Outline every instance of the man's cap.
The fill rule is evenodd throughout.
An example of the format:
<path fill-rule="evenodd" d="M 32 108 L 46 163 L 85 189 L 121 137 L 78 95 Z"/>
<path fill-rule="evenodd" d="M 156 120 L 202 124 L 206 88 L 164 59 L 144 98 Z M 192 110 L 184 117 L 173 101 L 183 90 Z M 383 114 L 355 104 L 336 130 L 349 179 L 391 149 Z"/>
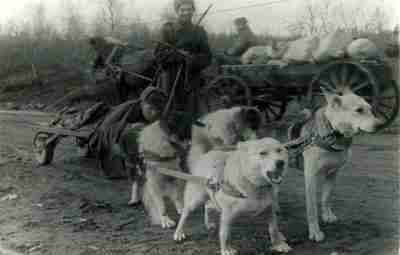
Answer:
<path fill-rule="evenodd" d="M 195 8 L 195 5 L 194 0 L 174 0 L 174 8 L 175 12 L 177 12 L 180 6 L 184 4 L 190 4 L 194 7 L 192 8 Z"/>
<path fill-rule="evenodd" d="M 234 24 L 237 25 L 244 25 L 248 23 L 248 22 L 247 18 L 243 17 L 238 17 L 240 18 L 236 18 L 234 21 Z"/>

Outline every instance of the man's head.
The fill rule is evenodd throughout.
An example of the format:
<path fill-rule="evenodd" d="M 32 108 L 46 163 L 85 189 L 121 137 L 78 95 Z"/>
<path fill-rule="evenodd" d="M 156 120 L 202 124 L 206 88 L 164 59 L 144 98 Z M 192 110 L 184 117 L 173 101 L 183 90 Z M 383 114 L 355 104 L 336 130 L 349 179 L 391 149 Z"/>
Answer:
<path fill-rule="evenodd" d="M 368 132 L 373 132 L 377 130 L 380 125 L 382 125 L 382 121 L 376 118 L 373 113 L 371 105 L 361 97 L 346 89 L 342 94 L 334 94 L 324 90 L 324 95 L 327 102 L 327 107 L 325 111 L 325 116 L 327 117 L 334 129 L 338 131 L 346 137 L 351 137 L 357 134 L 361 131 Z"/>
<path fill-rule="evenodd" d="M 194 0 L 175 0 L 174 3 L 174 8 L 176 13 L 178 17 L 178 20 L 182 23 L 191 23 L 195 10 L 195 5 Z"/>
<path fill-rule="evenodd" d="M 247 18 L 243 17 L 239 17 L 234 20 L 235 27 L 238 32 L 244 29 L 248 26 L 248 23 Z"/>
<path fill-rule="evenodd" d="M 167 96 L 166 95 L 162 90 L 155 87 L 149 86 L 142 93 L 140 97 L 141 100 L 140 104 L 141 104 L 142 113 L 144 117 L 147 121 L 152 122 L 158 119 L 160 116 L 163 110 L 167 100 Z"/>

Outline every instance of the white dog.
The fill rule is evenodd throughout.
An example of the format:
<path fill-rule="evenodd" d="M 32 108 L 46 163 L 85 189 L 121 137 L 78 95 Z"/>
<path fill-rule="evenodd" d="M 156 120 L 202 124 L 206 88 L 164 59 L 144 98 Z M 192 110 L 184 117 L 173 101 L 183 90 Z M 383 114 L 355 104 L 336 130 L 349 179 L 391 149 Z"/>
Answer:
<path fill-rule="evenodd" d="M 234 255 L 238 252 L 227 244 L 227 240 L 229 236 L 232 222 L 240 215 L 246 215 L 253 216 L 258 214 L 269 208 L 271 212 L 268 227 L 272 245 L 272 249 L 281 252 L 287 252 L 291 250 L 287 243 L 285 238 L 278 228 L 277 218 L 272 206 L 274 197 L 273 186 L 278 186 L 281 182 L 288 163 L 288 154 L 284 146 L 277 141 L 271 138 L 266 138 L 262 139 L 249 141 L 237 144 L 238 149 L 232 152 L 226 152 L 214 150 L 200 157 L 193 166 L 190 167 L 191 173 L 195 176 L 210 178 L 222 183 L 222 188 L 215 192 L 213 201 L 217 204 L 213 206 L 219 208 L 221 213 L 219 234 L 221 255 Z M 200 184 L 193 182 L 187 182 L 184 194 L 184 206 L 178 226 L 174 235 L 175 241 L 180 241 L 187 238 L 183 228 L 189 214 L 202 203 L 209 199 L 206 187 Z M 206 214 L 206 227 L 211 226 Z"/>
<path fill-rule="evenodd" d="M 317 181 L 321 178 L 322 194 L 321 200 L 322 210 L 322 220 L 327 223 L 331 223 L 337 221 L 337 217 L 333 212 L 329 200 L 330 195 L 336 179 L 338 170 L 344 167 L 351 155 L 350 149 L 352 138 L 362 131 L 367 132 L 374 132 L 382 123 L 373 114 L 371 110 L 371 106 L 362 98 L 348 91 L 341 95 L 331 94 L 325 91 L 323 92 L 327 101 L 327 105 L 316 112 L 310 121 L 305 124 L 301 130 L 301 136 L 306 137 L 312 135 L 316 137 L 315 141 L 303 151 L 304 166 L 307 214 L 309 234 L 309 239 L 318 242 L 324 240 L 324 234 L 321 230 L 319 224 L 317 201 Z M 329 139 L 321 139 L 321 137 L 329 137 Z"/>
<path fill-rule="evenodd" d="M 182 197 L 184 181 L 161 174 L 156 170 L 162 168 L 180 171 L 181 164 L 178 161 L 178 152 L 175 147 L 171 145 L 168 135 L 164 133 L 160 127 L 159 120 L 143 129 L 140 133 L 139 138 L 139 150 L 143 153 L 146 166 L 146 181 L 143 188 L 143 201 L 146 209 L 150 214 L 153 224 L 158 224 L 165 228 L 170 228 L 175 226 L 175 222 L 167 215 L 164 198 L 167 197 L 173 201 L 178 213 L 182 210 Z M 242 139 L 242 130 L 257 129 L 261 123 L 261 116 L 258 111 L 253 108 L 245 107 L 233 107 L 235 108 L 221 110 L 208 114 L 199 120 L 206 126 L 202 127 L 194 126 L 192 132 L 192 140 L 188 158 L 188 162 L 195 162 L 199 157 L 213 148 L 219 146 L 225 146 L 234 145 Z"/>

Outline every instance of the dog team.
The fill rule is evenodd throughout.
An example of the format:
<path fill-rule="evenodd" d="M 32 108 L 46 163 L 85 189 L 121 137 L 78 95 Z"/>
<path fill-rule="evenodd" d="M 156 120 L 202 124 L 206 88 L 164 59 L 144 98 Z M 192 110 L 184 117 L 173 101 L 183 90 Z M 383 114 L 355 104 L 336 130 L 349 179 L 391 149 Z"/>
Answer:
<path fill-rule="evenodd" d="M 238 252 L 228 244 L 231 226 L 238 216 L 253 216 L 269 210 L 268 227 L 272 250 L 285 253 L 291 250 L 284 235 L 279 229 L 277 214 L 279 207 L 278 193 L 280 184 L 283 180 L 288 169 L 289 153 L 290 147 L 271 137 L 258 138 L 257 134 L 264 121 L 259 111 L 251 107 L 238 106 L 232 108 L 219 110 L 205 115 L 198 120 L 202 125 L 193 125 L 189 146 L 183 160 L 178 146 L 174 145 L 169 135 L 165 133 L 160 120 L 144 127 L 138 134 L 139 154 L 142 158 L 142 172 L 145 180 L 142 185 L 136 184 L 135 194 L 131 195 L 137 201 L 142 200 L 152 222 L 166 228 L 176 227 L 176 223 L 167 213 L 165 199 L 170 198 L 180 216 L 173 240 L 180 241 L 186 239 L 185 224 L 191 212 L 203 204 L 205 211 L 205 224 L 208 230 L 219 225 L 220 250 L 222 255 L 232 255 Z M 338 220 L 329 202 L 329 198 L 339 170 L 343 168 L 350 159 L 352 138 L 361 132 L 374 132 L 381 123 L 373 114 L 370 105 L 362 98 L 348 90 L 339 95 L 324 91 L 326 105 L 318 110 L 298 128 L 299 137 L 313 137 L 301 152 L 305 180 L 305 196 L 307 212 L 309 239 L 319 242 L 326 237 L 320 228 L 317 191 L 318 185 L 322 187 L 321 204 L 321 216 L 323 222 L 332 223 Z M 207 182 L 189 181 L 163 174 L 159 169 L 169 169 L 207 180 Z M 217 210 L 221 216 L 219 222 L 210 222 L 209 210 Z M 204 183 L 214 183 L 217 188 L 213 188 Z"/>

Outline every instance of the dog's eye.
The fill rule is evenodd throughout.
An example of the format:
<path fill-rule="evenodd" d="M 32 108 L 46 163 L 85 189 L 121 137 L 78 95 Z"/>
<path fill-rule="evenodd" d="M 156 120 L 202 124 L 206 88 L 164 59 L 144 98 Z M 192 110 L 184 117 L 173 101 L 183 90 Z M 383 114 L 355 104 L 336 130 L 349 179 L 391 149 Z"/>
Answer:
<path fill-rule="evenodd" d="M 267 156 L 268 155 L 268 151 L 263 151 L 259 153 L 261 156 Z"/>
<path fill-rule="evenodd" d="M 276 151 L 277 154 L 279 154 L 283 152 L 284 151 L 280 148 L 277 148 Z"/>
<path fill-rule="evenodd" d="M 358 114 L 364 114 L 364 112 L 365 112 L 363 108 L 357 108 L 356 111 Z"/>

